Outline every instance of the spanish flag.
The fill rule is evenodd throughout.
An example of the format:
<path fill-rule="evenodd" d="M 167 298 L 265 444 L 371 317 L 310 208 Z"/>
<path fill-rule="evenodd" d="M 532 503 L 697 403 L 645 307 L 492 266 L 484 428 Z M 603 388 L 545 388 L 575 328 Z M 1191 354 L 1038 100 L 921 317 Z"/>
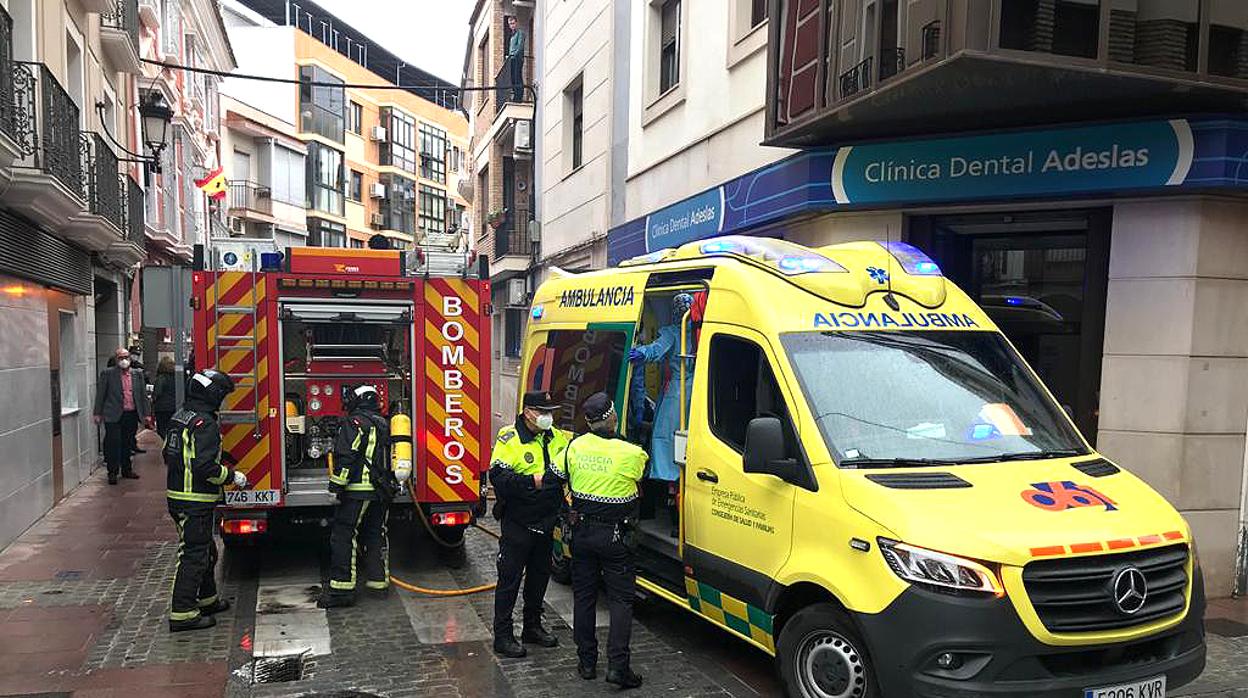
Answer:
<path fill-rule="evenodd" d="M 223 167 L 219 167 L 211 171 L 203 178 L 195 181 L 197 187 L 204 191 L 208 198 L 218 201 L 225 198 L 227 191 L 226 180 Z"/>

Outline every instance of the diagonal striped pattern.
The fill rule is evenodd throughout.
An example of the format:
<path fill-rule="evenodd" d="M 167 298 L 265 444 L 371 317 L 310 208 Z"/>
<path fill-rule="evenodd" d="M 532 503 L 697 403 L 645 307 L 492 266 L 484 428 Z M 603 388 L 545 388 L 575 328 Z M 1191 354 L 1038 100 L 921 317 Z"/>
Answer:
<path fill-rule="evenodd" d="M 281 489 L 280 475 L 275 475 L 268 420 L 270 410 L 274 405 L 270 397 L 269 325 L 270 319 L 266 275 L 256 275 L 254 286 L 251 272 L 226 272 L 208 273 L 203 303 L 206 326 L 202 341 L 206 350 L 199 361 L 202 367 L 215 362 L 215 368 L 232 376 L 237 388 L 225 400 L 221 409 L 226 412 L 254 412 L 260 415 L 260 437 L 255 436 L 256 425 L 249 423 L 223 423 L 222 428 L 223 449 L 239 462 L 234 468 L 247 475 L 252 489 Z M 256 310 L 255 324 L 247 309 L 254 306 Z M 220 313 L 216 312 L 218 306 L 224 310 Z M 253 341 L 256 348 L 253 359 Z"/>
<path fill-rule="evenodd" d="M 773 625 L 773 616 L 758 608 L 727 595 L 712 587 L 687 576 L 685 582 L 688 603 L 691 609 L 740 635 L 755 642 L 774 654 Z"/>
<path fill-rule="evenodd" d="M 434 278 L 425 280 L 423 326 L 417 336 L 422 336 L 424 377 L 423 466 L 418 473 L 418 497 L 423 502 L 477 500 L 483 452 L 481 421 L 490 406 L 481 404 L 482 386 L 483 339 L 478 332 L 482 322 L 480 297 L 475 282 L 452 278 Z"/>

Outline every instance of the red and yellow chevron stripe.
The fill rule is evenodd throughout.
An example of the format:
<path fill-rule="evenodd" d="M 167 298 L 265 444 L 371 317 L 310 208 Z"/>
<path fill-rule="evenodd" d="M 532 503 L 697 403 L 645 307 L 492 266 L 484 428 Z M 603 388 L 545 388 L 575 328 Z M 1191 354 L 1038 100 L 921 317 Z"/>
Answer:
<path fill-rule="evenodd" d="M 419 366 L 423 367 L 423 406 L 418 446 L 423 451 L 417 481 L 417 498 L 423 502 L 452 502 L 475 501 L 479 494 L 479 475 L 487 457 L 482 425 L 491 405 L 484 399 L 488 370 L 482 368 L 488 359 L 488 339 L 482 336 L 482 302 L 477 282 L 452 278 L 427 279 L 423 285 L 423 320 L 418 335 L 422 355 Z"/>
<path fill-rule="evenodd" d="M 268 413 L 275 403 L 271 400 L 269 331 L 272 320 L 266 274 L 255 276 L 255 289 L 251 272 L 207 272 L 203 293 L 202 322 L 197 322 L 197 344 L 203 351 L 197 350 L 197 368 L 213 367 L 232 376 L 237 388 L 224 400 L 222 412 L 253 412 L 259 415 L 259 437 L 256 423 L 222 423 L 223 449 L 238 461 L 236 469 L 247 474 L 252 490 L 282 489 L 280 468 L 274 466 L 281 450 L 274 452 Z M 256 307 L 256 320 L 253 326 L 251 313 L 242 310 Z M 217 313 L 217 307 L 237 309 Z M 253 360 L 252 341 L 256 347 Z"/>

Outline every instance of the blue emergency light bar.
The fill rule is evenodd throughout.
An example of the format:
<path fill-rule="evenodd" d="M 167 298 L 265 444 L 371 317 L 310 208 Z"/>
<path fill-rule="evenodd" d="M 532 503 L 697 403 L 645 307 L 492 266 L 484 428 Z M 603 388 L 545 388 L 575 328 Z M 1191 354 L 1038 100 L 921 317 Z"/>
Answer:
<path fill-rule="evenodd" d="M 818 253 L 779 239 L 736 236 L 726 236 L 709 240 L 700 244 L 699 250 L 703 255 L 732 254 L 757 258 L 772 265 L 782 273 L 789 276 L 799 274 L 821 272 L 847 272 L 845 268 L 835 261 Z"/>
<path fill-rule="evenodd" d="M 918 248 L 908 243 L 899 241 L 890 241 L 878 243 L 892 255 L 906 273 L 919 276 L 940 276 L 942 273 L 939 267 L 928 255 Z"/>

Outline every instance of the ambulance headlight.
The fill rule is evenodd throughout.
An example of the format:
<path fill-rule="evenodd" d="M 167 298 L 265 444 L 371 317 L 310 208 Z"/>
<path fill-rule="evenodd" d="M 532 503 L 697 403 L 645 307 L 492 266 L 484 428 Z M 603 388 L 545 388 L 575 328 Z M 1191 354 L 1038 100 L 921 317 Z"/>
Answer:
<path fill-rule="evenodd" d="M 878 538 L 879 548 L 889 566 L 900 578 L 920 586 L 931 586 L 957 592 L 973 592 L 989 594 L 999 597 L 1004 596 L 1004 589 L 995 572 L 979 562 L 886 539 Z"/>

